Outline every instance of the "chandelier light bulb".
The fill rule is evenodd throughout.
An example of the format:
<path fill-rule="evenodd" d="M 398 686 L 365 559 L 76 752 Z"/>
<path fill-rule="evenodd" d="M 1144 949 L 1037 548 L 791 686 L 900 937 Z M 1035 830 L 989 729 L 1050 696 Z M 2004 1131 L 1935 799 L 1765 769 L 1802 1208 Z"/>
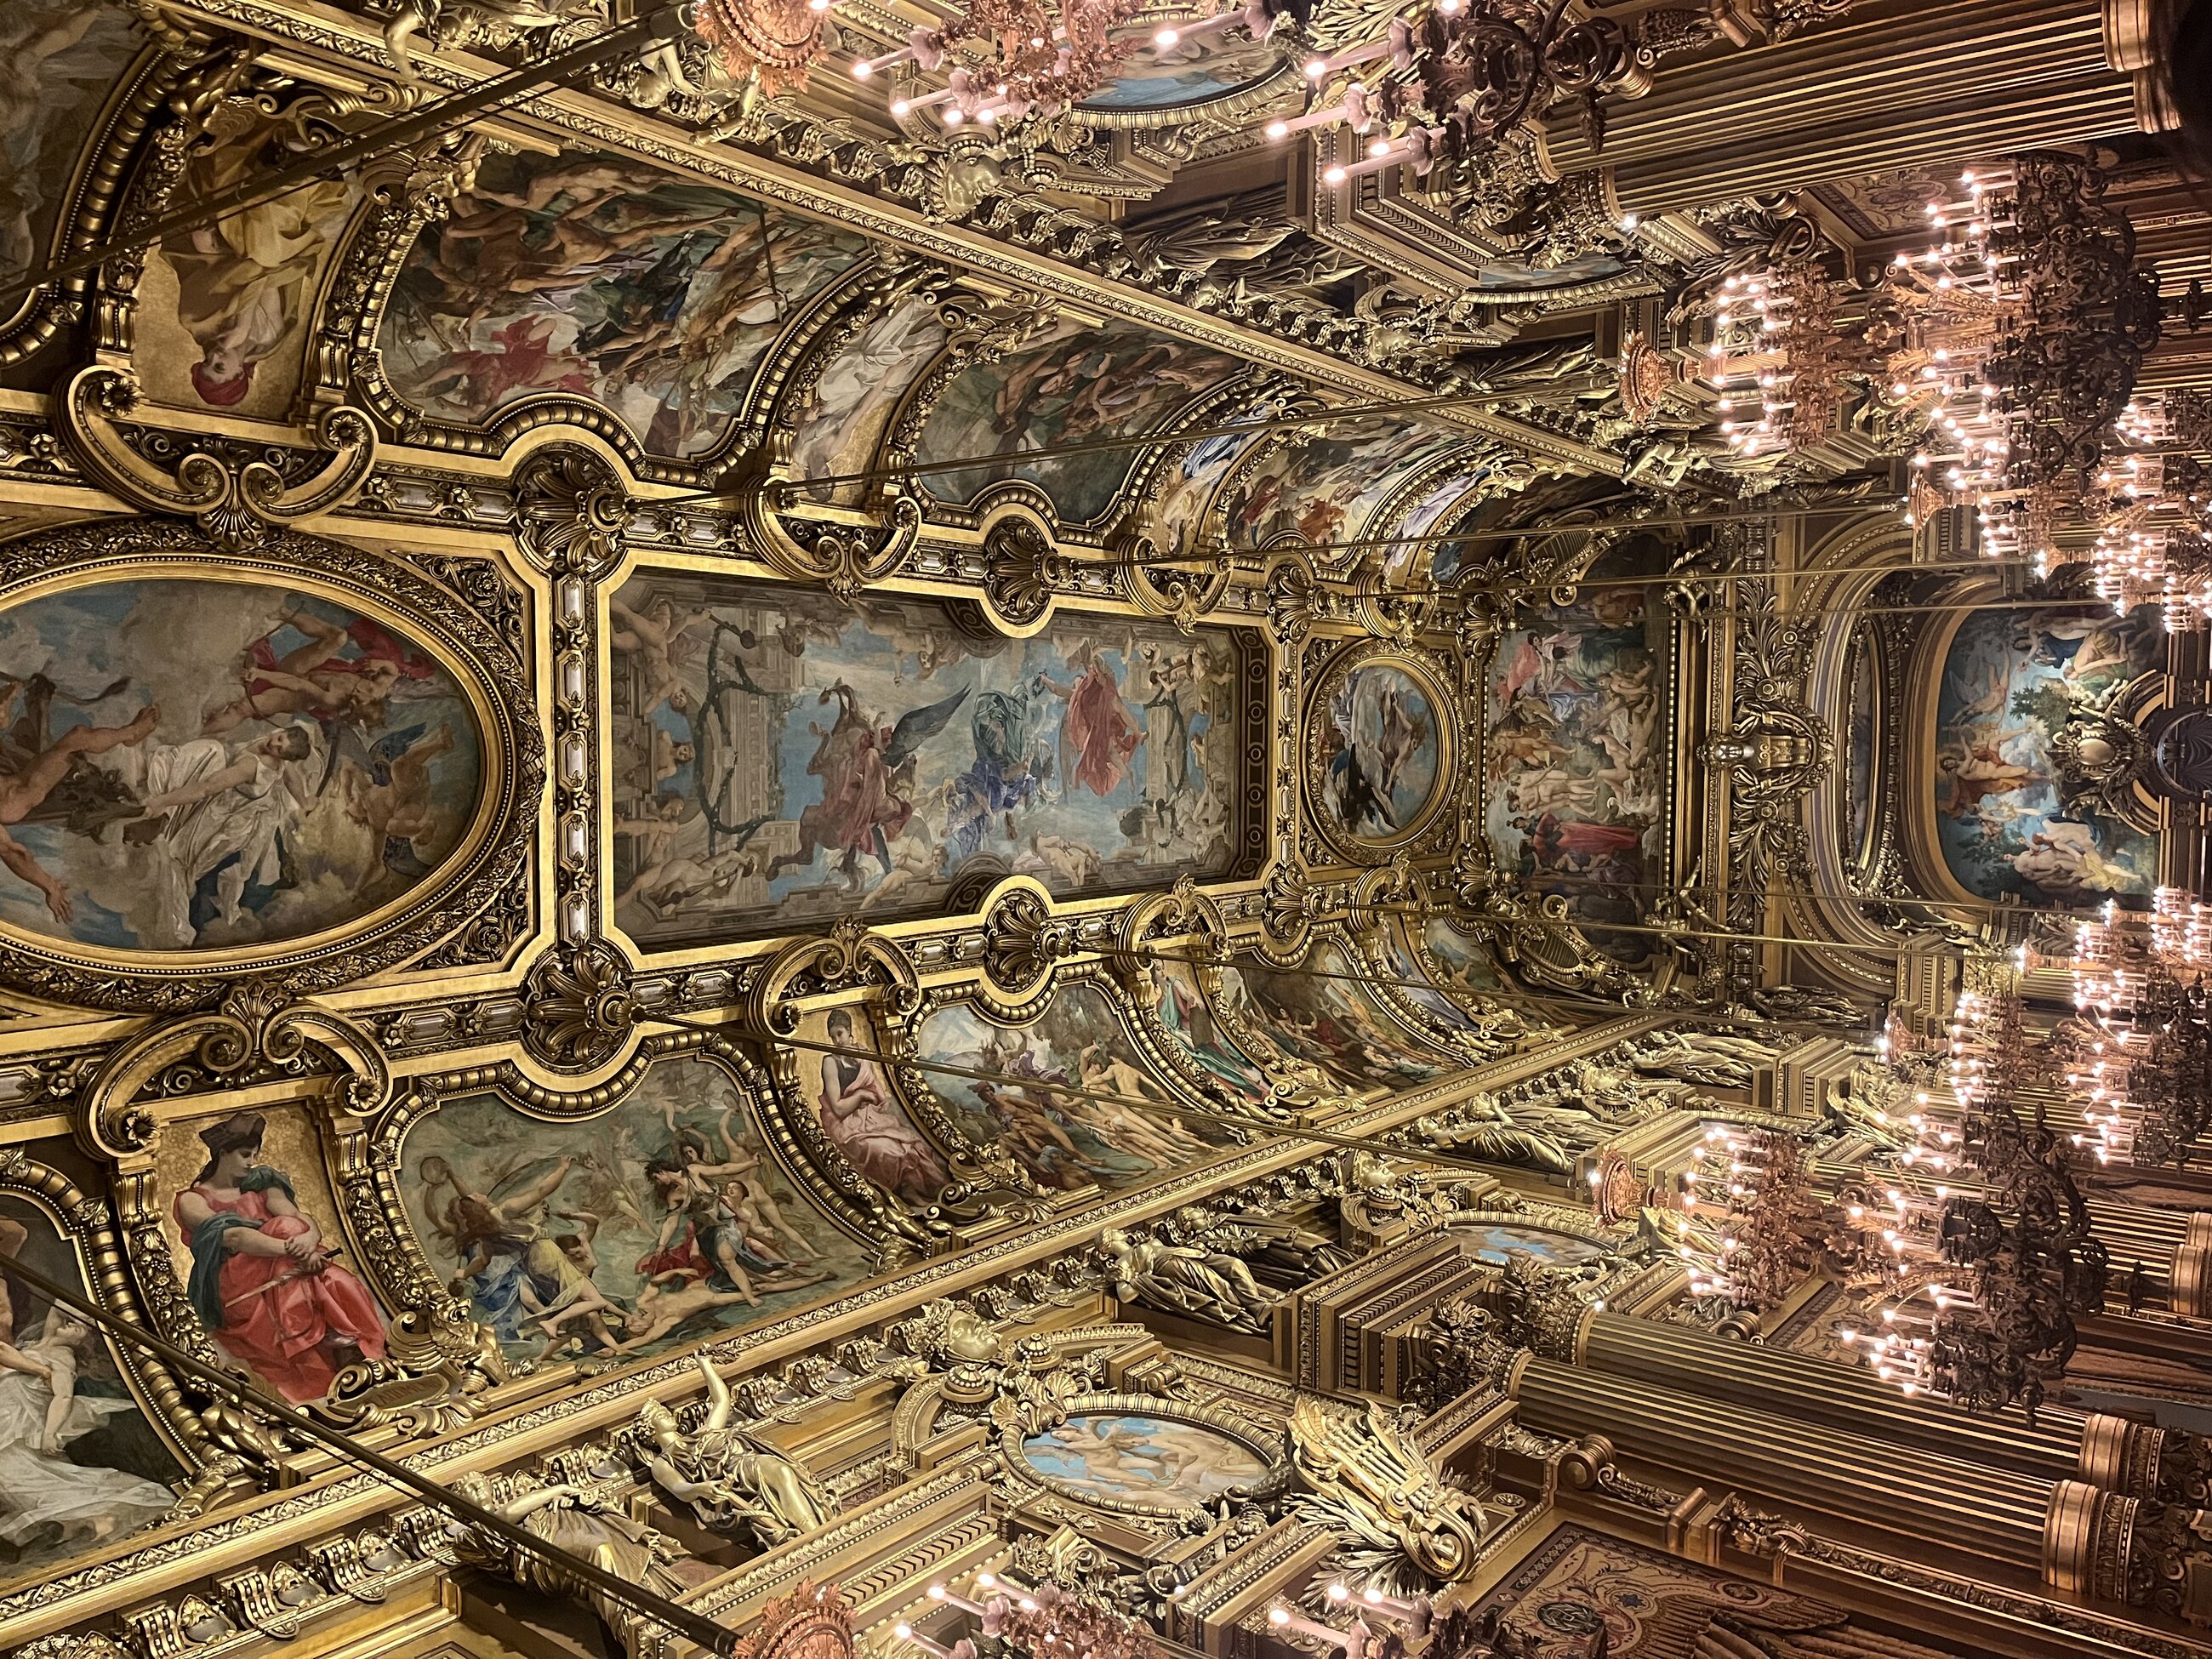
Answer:
<path fill-rule="evenodd" d="M 1346 168 L 1340 165 L 1332 165 L 1323 171 L 1322 178 L 1324 183 L 1332 186 L 1340 185 L 1345 182 L 1348 175 Z"/>

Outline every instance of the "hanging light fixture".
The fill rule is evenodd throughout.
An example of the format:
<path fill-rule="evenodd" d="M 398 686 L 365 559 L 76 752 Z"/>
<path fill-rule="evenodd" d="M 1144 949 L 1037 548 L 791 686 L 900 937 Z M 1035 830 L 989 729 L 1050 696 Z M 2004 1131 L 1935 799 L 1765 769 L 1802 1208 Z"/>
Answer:
<path fill-rule="evenodd" d="M 1144 9 L 1144 0 L 976 0 L 941 24 L 915 27 L 902 47 L 852 63 L 851 73 L 866 82 L 908 64 L 927 73 L 945 70 L 945 85 L 929 92 L 897 91 L 890 100 L 890 113 L 902 121 L 921 110 L 933 110 L 947 129 L 1008 126 L 1034 113 L 1047 118 L 1061 113 L 1107 87 L 1133 58 L 1172 51 L 1211 34 L 1241 26 L 1255 41 L 1267 40 L 1274 15 L 1267 0 L 1255 0 L 1196 19 L 1161 22 L 1148 33 L 1130 26 Z"/>
<path fill-rule="evenodd" d="M 1879 1300 L 1875 1329 L 1844 1333 L 1844 1340 L 1881 1376 L 1910 1392 L 1927 1392 L 1981 1411 L 2021 1403 L 2031 1420 L 2072 1357 L 2081 1321 L 2102 1310 L 2108 1270 L 2106 1250 L 2090 1229 L 2087 1207 L 2070 1167 L 2078 1148 L 2048 1124 L 2030 1091 L 2049 1065 L 2049 1048 L 2033 1034 L 2012 970 L 1990 962 L 1977 962 L 1948 1030 L 1941 1081 L 1918 1115 L 1917 1141 L 1899 1158 L 1899 1178 L 1881 1193 L 1887 1208 L 1861 1217 L 1894 1258 L 1893 1289 Z"/>
<path fill-rule="evenodd" d="M 828 17 L 832 0 L 699 0 L 696 29 L 733 81 L 756 82 L 763 97 L 804 88 L 809 70 L 829 50 Z"/>

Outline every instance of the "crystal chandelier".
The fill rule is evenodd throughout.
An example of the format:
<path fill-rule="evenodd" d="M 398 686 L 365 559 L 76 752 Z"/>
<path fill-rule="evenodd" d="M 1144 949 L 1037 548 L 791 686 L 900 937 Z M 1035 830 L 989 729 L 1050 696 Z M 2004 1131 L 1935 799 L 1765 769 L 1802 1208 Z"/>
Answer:
<path fill-rule="evenodd" d="M 2175 889 L 2160 888 L 2148 918 L 2125 918 L 2109 903 L 2102 920 L 2078 925 L 2073 966 L 2075 1007 L 2081 1019 L 2067 1082 L 2094 1133 L 2125 1147 L 2132 1161 L 2151 1164 L 2185 1158 L 2212 1123 L 2212 909 Z"/>
<path fill-rule="evenodd" d="M 1908 1389 L 1951 1399 L 1971 1409 L 1992 1410 L 2019 1401 L 2032 1420 L 2075 1351 L 2079 1322 L 2102 1310 L 2108 1268 L 2105 1247 L 2091 1232 L 2087 1204 L 2072 1174 L 2073 1142 L 2048 1126 L 2027 1092 L 2047 1061 L 2046 1046 L 2033 1039 L 2018 987 L 1983 963 L 1978 984 L 1963 993 L 1948 1032 L 1942 1083 L 1956 1109 L 1920 1113 L 1917 1143 L 1900 1160 L 1900 1178 L 1883 1193 L 1888 1209 L 1863 1219 L 1880 1231 L 1894 1265 L 1875 1332 L 1843 1334 L 1879 1374 Z"/>
<path fill-rule="evenodd" d="M 1333 187 L 1360 176 L 1409 165 L 1424 178 L 1440 162 L 1469 162 L 1501 136 L 1562 104 L 1573 105 L 1593 149 L 1601 147 L 1604 134 L 1603 97 L 1615 92 L 1632 96 L 1650 89 L 1652 65 L 1663 52 L 1699 44 L 1717 32 L 1710 21 L 1686 9 L 1661 8 L 1620 21 L 1535 0 L 1428 0 L 1388 18 L 1382 33 L 1366 42 L 1310 58 L 1304 66 L 1314 103 L 1304 114 L 1270 123 L 1266 131 L 1277 141 L 1304 131 L 1343 126 L 1361 141 L 1362 155 L 1326 167 L 1322 180 Z"/>
<path fill-rule="evenodd" d="M 1683 1210 L 1676 1249 L 1689 1272 L 1693 1297 L 1723 1297 L 1737 1308 L 1762 1312 L 1781 1304 L 1811 1267 L 1823 1207 L 1813 1191 L 1810 1158 L 1800 1137 L 1774 1129 L 1714 1125 L 1693 1152 L 1694 1167 L 1683 1176 Z"/>
<path fill-rule="evenodd" d="M 946 70 L 946 85 L 927 93 L 897 93 L 889 103 L 894 118 L 903 120 L 916 112 L 933 108 L 945 128 L 1003 126 L 1035 114 L 1049 119 L 1107 87 L 1129 60 L 1150 51 L 1167 52 L 1215 33 L 1242 26 L 1255 41 L 1267 40 L 1273 18 L 1267 0 L 1255 0 L 1192 21 L 1163 23 L 1147 34 L 1128 26 L 1146 8 L 1141 0 L 976 0 L 942 24 L 915 27 L 902 47 L 851 64 L 854 77 L 866 82 L 908 62 L 925 73 Z"/>
<path fill-rule="evenodd" d="M 699 0 L 696 29 L 733 81 L 754 83 L 763 98 L 805 87 L 809 69 L 828 52 L 827 17 L 832 0 Z"/>
<path fill-rule="evenodd" d="M 1156 1636 L 1146 1623 L 1109 1608 L 1089 1593 L 1071 1592 L 1048 1580 L 1032 1589 L 987 1571 L 975 1573 L 973 1585 L 979 1601 L 937 1583 L 927 1593 L 932 1601 L 960 1608 L 974 1619 L 979 1634 L 1004 1651 L 1027 1659 L 1159 1659 Z M 978 1659 L 975 1639 L 964 1636 L 949 1649 L 902 1621 L 893 1633 L 933 1659 Z"/>

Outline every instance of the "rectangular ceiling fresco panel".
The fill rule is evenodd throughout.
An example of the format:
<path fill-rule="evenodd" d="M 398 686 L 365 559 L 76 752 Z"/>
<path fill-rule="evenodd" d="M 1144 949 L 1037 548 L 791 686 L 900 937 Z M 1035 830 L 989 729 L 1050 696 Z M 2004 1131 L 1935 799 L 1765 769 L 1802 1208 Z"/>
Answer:
<path fill-rule="evenodd" d="M 1531 890 L 1563 896 L 1575 915 L 1590 922 L 1632 922 L 1642 914 L 1662 850 L 1665 779 L 1658 738 L 1664 708 L 1661 654 L 1651 647 L 1644 588 L 1593 585 L 1577 603 L 1547 607 L 1502 636 L 1486 690 L 1486 829 L 1503 870 Z M 1615 933 L 1600 941 L 1632 961 L 1649 954 L 1639 937 Z"/>
<path fill-rule="evenodd" d="M 1024 642 L 962 633 L 945 605 L 922 598 L 872 597 L 854 608 L 818 590 L 652 573 L 634 577 L 611 602 L 617 921 L 641 941 L 676 943 L 780 933 L 855 912 L 872 923 L 939 911 L 962 879 L 1030 872 L 1061 896 L 1165 887 L 1180 877 L 1224 879 L 1256 870 L 1264 846 L 1255 768 L 1265 661 L 1252 630 L 1201 629 L 1188 638 L 1164 624 L 1068 614 Z"/>

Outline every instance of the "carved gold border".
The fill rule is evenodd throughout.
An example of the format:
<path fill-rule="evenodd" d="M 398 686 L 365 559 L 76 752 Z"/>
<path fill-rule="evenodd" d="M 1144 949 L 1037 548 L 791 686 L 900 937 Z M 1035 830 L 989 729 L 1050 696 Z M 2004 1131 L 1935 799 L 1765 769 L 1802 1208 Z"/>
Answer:
<path fill-rule="evenodd" d="M 45 999 L 88 1006 L 172 1012 L 207 1005 L 246 980 L 266 980 L 296 995 L 348 984 L 401 962 L 466 924 L 481 907 L 485 889 L 506 883 L 525 866 L 533 841 L 544 764 L 530 670 L 507 640 L 471 606 L 404 562 L 315 536 L 274 530 L 247 550 L 221 550 L 198 531 L 172 520 L 140 518 L 90 521 L 0 541 L 0 609 L 82 587 L 125 580 L 190 580 L 299 588 L 386 623 L 436 659 L 461 687 L 477 721 L 485 773 L 471 824 L 437 874 L 368 915 L 304 938 L 259 946 L 182 952 L 109 951 L 0 928 L 0 981 Z"/>
<path fill-rule="evenodd" d="M 1305 823 L 1347 865 L 1382 864 L 1401 850 L 1417 849 L 1431 839 L 1438 823 L 1446 819 L 1460 780 L 1458 759 L 1462 745 L 1462 701 L 1449 689 L 1449 677 L 1430 655 L 1379 639 L 1352 643 L 1317 661 L 1308 651 L 1308 686 L 1300 713 L 1304 726 L 1300 772 Z M 1370 665 L 1402 672 L 1429 699 L 1437 752 L 1436 775 L 1429 797 L 1410 823 L 1389 836 L 1364 837 L 1337 823 L 1323 805 L 1328 699 L 1350 674 Z"/>

